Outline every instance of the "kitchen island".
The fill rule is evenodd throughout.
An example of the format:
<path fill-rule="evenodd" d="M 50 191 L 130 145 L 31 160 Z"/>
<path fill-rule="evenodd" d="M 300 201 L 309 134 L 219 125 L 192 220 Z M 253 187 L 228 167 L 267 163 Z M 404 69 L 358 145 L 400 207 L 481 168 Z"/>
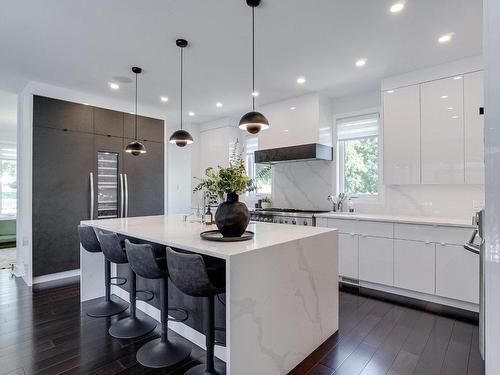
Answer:
<path fill-rule="evenodd" d="M 227 373 L 240 375 L 251 374 L 286 374 L 314 351 L 317 347 L 338 330 L 338 260 L 337 231 L 333 229 L 261 223 L 250 224 L 248 229 L 256 234 L 250 241 L 228 243 L 207 241 L 200 238 L 199 233 L 215 227 L 194 222 L 184 221 L 181 215 L 156 216 L 85 221 L 81 224 L 117 233 L 129 237 L 221 259 L 226 264 L 226 304 L 225 308 L 226 348 L 218 351 L 218 356 L 226 362 Z M 81 250 L 81 291 L 82 301 L 104 296 L 103 258 L 101 254 L 89 253 Z M 168 323 L 172 329 L 201 346 L 203 342 L 201 334 L 180 323 Z M 156 309 L 143 302 L 138 308 L 158 319 Z M 114 293 L 125 298 L 123 290 L 113 287 Z"/>

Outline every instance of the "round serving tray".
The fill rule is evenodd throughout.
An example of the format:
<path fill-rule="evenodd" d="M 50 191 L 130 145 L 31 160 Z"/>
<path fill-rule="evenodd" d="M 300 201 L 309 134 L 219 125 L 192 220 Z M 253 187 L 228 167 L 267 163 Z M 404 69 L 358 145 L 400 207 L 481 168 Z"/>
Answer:
<path fill-rule="evenodd" d="M 238 237 L 223 237 L 219 230 L 208 230 L 210 231 L 205 231 L 200 233 L 201 238 L 205 239 L 205 240 L 221 242 L 236 242 L 249 240 L 253 238 L 254 236 L 254 232 L 249 231 L 245 231 L 242 236 Z"/>

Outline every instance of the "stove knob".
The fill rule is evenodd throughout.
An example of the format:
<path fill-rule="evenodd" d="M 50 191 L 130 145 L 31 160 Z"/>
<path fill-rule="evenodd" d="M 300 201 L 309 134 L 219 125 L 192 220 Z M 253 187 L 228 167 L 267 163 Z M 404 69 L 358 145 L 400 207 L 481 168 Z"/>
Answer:
<path fill-rule="evenodd" d="M 295 225 L 296 225 L 296 220 L 294 220 L 296 219 L 292 220 L 292 224 Z"/>
<path fill-rule="evenodd" d="M 304 221 L 303 225 L 306 226 L 308 225 L 307 220 L 304 220 Z"/>
<path fill-rule="evenodd" d="M 283 223 L 283 220 L 281 219 L 280 218 L 279 223 Z"/>

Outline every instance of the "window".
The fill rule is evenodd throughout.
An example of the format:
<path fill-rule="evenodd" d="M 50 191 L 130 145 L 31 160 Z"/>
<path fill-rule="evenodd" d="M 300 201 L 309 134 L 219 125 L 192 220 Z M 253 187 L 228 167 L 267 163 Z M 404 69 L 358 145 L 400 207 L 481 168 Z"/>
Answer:
<path fill-rule="evenodd" d="M 4 159 L 0 159 L 0 214 L 16 214 L 16 160 Z"/>
<path fill-rule="evenodd" d="M 246 139 L 245 151 L 246 155 L 245 166 L 246 164 L 246 172 L 249 177 L 256 182 L 257 186 L 257 190 L 254 194 L 270 195 L 272 190 L 272 170 L 270 165 L 262 164 L 255 164 L 254 152 L 258 150 L 258 137 L 252 136 L 247 136 Z"/>
<path fill-rule="evenodd" d="M 378 195 L 379 180 L 379 143 L 378 139 L 379 125 L 379 113 L 373 113 L 365 115 L 345 118 L 337 120 L 338 160 L 338 177 L 339 191 L 354 196 L 364 197 L 369 197 Z"/>

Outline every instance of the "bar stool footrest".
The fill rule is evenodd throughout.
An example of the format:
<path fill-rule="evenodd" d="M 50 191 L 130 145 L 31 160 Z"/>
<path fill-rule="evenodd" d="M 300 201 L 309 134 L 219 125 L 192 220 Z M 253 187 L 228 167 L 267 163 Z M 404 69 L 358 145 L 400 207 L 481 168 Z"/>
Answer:
<path fill-rule="evenodd" d="M 110 278 L 111 282 L 111 285 L 116 286 L 121 286 L 127 283 L 127 279 L 123 277 L 112 277 Z M 112 282 L 115 280 L 117 280 L 117 282 Z"/>
<path fill-rule="evenodd" d="M 178 322 L 182 322 L 186 321 L 189 317 L 189 315 L 186 309 L 174 307 L 172 308 L 168 308 L 169 313 L 171 311 L 179 312 L 183 314 L 183 316 L 182 318 L 178 318 L 170 317 L 169 316 L 168 321 Z"/>
<path fill-rule="evenodd" d="M 155 294 L 151 291 L 142 290 L 138 290 L 137 289 L 136 294 L 144 294 L 150 297 L 142 298 L 136 297 L 136 300 L 145 301 L 143 302 L 148 302 L 154 299 Z"/>

